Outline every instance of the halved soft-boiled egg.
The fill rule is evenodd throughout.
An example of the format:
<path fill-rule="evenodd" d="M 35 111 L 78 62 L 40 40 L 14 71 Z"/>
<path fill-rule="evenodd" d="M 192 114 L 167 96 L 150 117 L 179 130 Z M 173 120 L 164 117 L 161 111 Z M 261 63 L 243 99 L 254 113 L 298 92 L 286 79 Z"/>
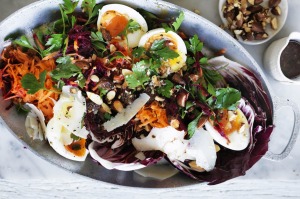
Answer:
<path fill-rule="evenodd" d="M 77 161 L 83 161 L 87 158 L 88 151 L 85 146 L 87 136 L 89 132 L 86 129 L 82 124 L 84 115 L 86 112 L 86 103 L 85 99 L 82 95 L 80 90 L 75 87 L 69 86 L 64 86 L 61 93 L 60 98 L 55 104 L 54 108 L 54 115 L 52 119 L 48 122 L 46 130 L 46 136 L 51 147 L 59 154 L 69 159 Z"/>
<path fill-rule="evenodd" d="M 186 63 L 187 55 L 186 57 L 187 51 L 187 49 L 185 44 L 182 38 L 176 33 L 172 31 L 170 31 L 166 32 L 164 28 L 157 28 L 159 29 L 154 29 L 146 33 L 141 39 L 139 43 L 139 47 L 143 47 L 147 49 L 147 50 L 151 48 L 152 44 L 156 41 L 160 40 L 164 40 L 167 47 L 176 52 L 179 56 L 175 58 L 166 60 L 162 64 L 170 69 L 169 73 L 175 72 L 181 69 Z"/>
<path fill-rule="evenodd" d="M 132 8 L 124 5 L 118 4 L 111 4 L 103 6 L 99 11 L 99 15 L 97 24 L 99 31 L 102 27 L 109 32 L 111 37 L 114 38 L 120 36 L 126 32 L 125 36 L 127 40 L 129 48 L 133 48 L 137 46 L 141 37 L 148 31 L 148 27 L 146 22 L 142 15 Z"/>
<path fill-rule="evenodd" d="M 250 126 L 246 117 L 240 109 L 237 109 L 233 111 L 225 110 L 219 110 L 216 116 L 216 121 L 210 120 L 205 123 L 205 127 L 209 133 L 210 133 L 214 140 L 223 146 L 229 149 L 238 151 L 243 150 L 249 145 L 250 139 Z"/>

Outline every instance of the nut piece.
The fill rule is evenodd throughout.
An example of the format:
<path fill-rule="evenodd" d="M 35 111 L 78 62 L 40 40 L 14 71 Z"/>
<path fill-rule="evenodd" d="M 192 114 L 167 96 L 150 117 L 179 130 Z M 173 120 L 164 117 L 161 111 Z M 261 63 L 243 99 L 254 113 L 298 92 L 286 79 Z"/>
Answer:
<path fill-rule="evenodd" d="M 257 40 L 262 40 L 268 38 L 268 34 L 266 33 L 257 33 L 259 34 L 255 34 L 254 38 Z"/>
<path fill-rule="evenodd" d="M 278 22 L 276 17 L 272 19 L 271 22 L 271 26 L 273 30 L 277 30 L 278 28 Z"/>
<path fill-rule="evenodd" d="M 260 5 L 254 5 L 247 8 L 247 10 L 251 12 L 253 14 L 263 11 L 263 7 Z"/>
<path fill-rule="evenodd" d="M 277 7 L 272 8 L 271 13 L 275 15 L 276 16 L 282 15 L 281 14 L 281 8 L 279 6 L 275 6 Z"/>
<path fill-rule="evenodd" d="M 196 161 L 191 161 L 190 163 L 189 161 L 189 166 L 194 170 L 198 172 L 205 172 L 205 169 L 201 167 L 196 164 Z"/>
<path fill-rule="evenodd" d="M 186 102 L 188 99 L 189 94 L 186 90 L 182 89 L 181 89 L 177 95 L 176 97 L 177 103 L 179 106 L 184 107 L 185 107 L 186 103 Z"/>
<path fill-rule="evenodd" d="M 258 33 L 265 32 L 261 23 L 257 22 L 254 22 L 253 21 L 251 30 L 254 32 Z"/>
<path fill-rule="evenodd" d="M 114 99 L 116 95 L 116 91 L 112 90 L 108 92 L 106 96 L 108 101 L 110 101 Z"/>
<path fill-rule="evenodd" d="M 278 6 L 281 2 L 281 0 L 269 0 L 269 7 L 272 8 Z"/>
<path fill-rule="evenodd" d="M 172 119 L 170 123 L 171 126 L 176 129 L 180 126 L 180 122 L 176 119 Z"/>
<path fill-rule="evenodd" d="M 103 103 L 102 103 L 101 107 L 103 111 L 107 113 L 112 114 L 111 110 L 107 104 Z"/>
<path fill-rule="evenodd" d="M 215 145 L 216 152 L 220 151 L 220 146 L 216 144 Z"/>
<path fill-rule="evenodd" d="M 117 100 L 113 102 L 113 107 L 116 111 L 120 113 L 121 112 L 122 112 L 124 108 L 122 103 L 118 100 Z"/>
<path fill-rule="evenodd" d="M 199 120 L 197 124 L 197 128 L 202 128 L 204 125 L 208 120 L 208 116 L 202 116 Z"/>
<path fill-rule="evenodd" d="M 95 82 L 96 83 L 100 81 L 99 77 L 96 75 L 92 75 L 91 77 L 91 81 Z"/>

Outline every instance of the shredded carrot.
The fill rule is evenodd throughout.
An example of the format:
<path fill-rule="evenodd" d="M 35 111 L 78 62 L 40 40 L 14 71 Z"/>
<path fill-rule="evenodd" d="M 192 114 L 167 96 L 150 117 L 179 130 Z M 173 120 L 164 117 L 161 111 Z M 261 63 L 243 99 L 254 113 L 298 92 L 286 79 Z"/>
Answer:
<path fill-rule="evenodd" d="M 26 90 L 22 87 L 21 80 L 23 76 L 29 73 L 34 74 L 38 80 L 40 73 L 46 70 L 48 73 L 53 70 L 56 66 L 54 59 L 42 60 L 37 57 L 33 55 L 31 56 L 23 52 L 19 49 L 9 48 L 4 50 L 1 56 L 2 61 L 7 65 L 1 70 L 0 75 L 2 76 L 0 80 L 0 88 L 4 89 L 4 88 L 8 83 L 10 90 L 6 92 L 5 99 L 7 100 L 11 99 L 16 102 L 27 103 L 31 103 L 38 107 L 43 113 L 47 121 L 53 117 L 53 112 L 54 100 L 58 100 L 58 93 L 54 92 L 54 83 L 51 78 L 49 74 L 47 74 L 45 82 L 45 86 L 49 91 L 44 90 L 40 90 L 34 94 L 28 94 Z M 3 77 L 10 77 L 4 80 Z M 11 82 L 4 82 L 8 79 Z"/>
<path fill-rule="evenodd" d="M 151 105 L 145 106 L 137 113 L 136 118 L 142 123 L 138 126 L 141 127 L 145 127 L 148 125 L 150 125 L 152 127 L 163 128 L 169 126 L 167 117 L 166 113 L 166 109 L 164 109 L 160 107 L 158 102 L 156 101 L 155 101 L 150 104 Z"/>

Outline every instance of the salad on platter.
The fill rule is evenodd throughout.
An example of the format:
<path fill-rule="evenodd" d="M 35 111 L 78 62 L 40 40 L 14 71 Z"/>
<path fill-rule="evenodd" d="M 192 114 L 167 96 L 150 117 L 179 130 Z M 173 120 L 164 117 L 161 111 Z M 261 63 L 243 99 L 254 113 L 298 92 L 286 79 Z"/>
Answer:
<path fill-rule="evenodd" d="M 180 12 L 174 17 L 161 17 L 142 9 L 136 9 L 120 4 L 96 4 L 95 0 L 82 0 L 81 13 L 75 9 L 79 6 L 77 0 L 65 0 L 59 6 L 61 16 L 58 20 L 36 27 L 30 35 L 23 35 L 17 38 L 10 38 L 10 42 L 2 51 L 0 61 L 0 86 L 3 98 L 12 102 L 8 109 L 15 107 L 21 112 L 26 112 L 25 127 L 28 135 L 35 141 L 47 140 L 49 144 L 59 155 L 74 161 L 84 161 L 91 157 L 95 162 L 109 170 L 114 169 L 126 171 L 140 170 L 148 166 L 160 164 L 163 160 L 191 178 L 211 184 L 217 184 L 244 174 L 267 152 L 269 139 L 273 129 L 272 110 L 269 99 L 257 77 L 250 70 L 238 63 L 205 49 L 204 43 L 200 41 L 198 35 L 192 35 L 180 27 L 184 20 L 184 12 Z"/>

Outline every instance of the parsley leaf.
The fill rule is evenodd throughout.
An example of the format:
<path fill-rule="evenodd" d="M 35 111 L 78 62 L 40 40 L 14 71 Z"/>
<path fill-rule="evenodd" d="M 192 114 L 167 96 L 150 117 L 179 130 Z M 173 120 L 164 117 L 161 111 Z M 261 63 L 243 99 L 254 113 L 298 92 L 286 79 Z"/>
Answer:
<path fill-rule="evenodd" d="M 145 48 L 141 47 L 138 47 L 134 49 L 132 53 L 133 57 L 135 58 L 139 58 L 144 54 L 145 54 L 146 51 Z"/>
<path fill-rule="evenodd" d="M 80 140 L 80 137 L 76 136 L 75 134 L 71 133 L 70 136 L 74 141 L 79 140 Z"/>
<path fill-rule="evenodd" d="M 165 40 L 163 39 L 159 40 L 155 40 L 151 46 L 150 49 L 149 54 L 150 52 L 149 56 L 155 59 L 158 59 L 158 57 L 162 58 L 164 60 L 177 58 L 179 55 L 178 53 L 172 50 L 167 46 L 166 47 Z"/>
<path fill-rule="evenodd" d="M 196 53 L 201 51 L 203 47 L 203 42 L 200 41 L 197 35 L 194 35 L 193 37 L 189 39 L 189 42 L 185 41 L 186 46 L 188 50 L 189 51 L 193 53 L 195 55 Z"/>
<path fill-rule="evenodd" d="M 199 120 L 202 115 L 202 113 L 198 115 L 193 121 L 188 124 L 188 133 L 190 139 L 194 134 L 197 128 L 197 125 Z"/>
<path fill-rule="evenodd" d="M 41 89 L 45 89 L 45 86 L 44 86 L 47 73 L 47 72 L 45 69 L 39 76 L 39 80 L 31 73 L 27 73 L 26 75 L 22 77 L 21 81 L 22 85 L 23 88 L 28 90 L 27 93 L 30 94 L 34 94 Z"/>
<path fill-rule="evenodd" d="M 215 84 L 224 78 L 223 77 L 218 71 L 214 69 L 202 68 L 205 80 L 211 84 L 213 85 L 217 85 Z"/>
<path fill-rule="evenodd" d="M 162 23 L 162 27 L 165 29 L 165 32 L 172 31 L 176 32 L 180 27 L 185 17 L 184 14 L 185 13 L 181 11 L 179 15 L 172 24 L 172 26 L 168 24 L 164 23 Z"/>
<path fill-rule="evenodd" d="M 159 39 L 161 40 L 155 40 L 152 44 L 150 50 L 153 51 L 164 49 L 162 48 L 165 47 L 165 40 L 163 39 Z"/>
<path fill-rule="evenodd" d="M 241 98 L 241 92 L 233 88 L 229 87 L 225 88 L 220 88 L 216 90 L 216 100 L 212 103 L 213 107 L 217 109 L 221 109 L 236 110 L 238 103 L 238 102 Z"/>
<path fill-rule="evenodd" d="M 74 12 L 77 6 L 79 1 L 77 0 L 63 0 L 64 3 L 61 5 L 63 9 L 65 14 L 70 14 Z"/>
<path fill-rule="evenodd" d="M 166 47 L 160 50 L 155 51 L 154 55 L 155 54 L 159 56 L 164 60 L 173 59 L 177 58 L 179 55 L 178 53 L 172 50 L 168 47 Z"/>
<path fill-rule="evenodd" d="M 165 82 L 165 85 L 158 88 L 157 91 L 159 94 L 165 97 L 170 98 L 171 96 L 171 89 L 172 89 L 174 85 L 171 81 L 167 80 L 163 81 Z"/>
<path fill-rule="evenodd" d="M 81 68 L 71 63 L 71 60 L 69 56 L 65 57 L 59 57 L 61 58 L 57 59 L 57 63 L 59 63 L 55 69 L 51 72 L 51 78 L 59 82 L 60 82 L 61 79 L 67 79 L 71 77 L 77 76 L 78 85 L 82 88 L 85 84 L 85 79 L 81 71 Z"/>
<path fill-rule="evenodd" d="M 185 16 L 184 17 L 184 12 L 181 11 L 179 15 L 176 19 L 175 22 L 172 23 L 172 25 L 174 29 L 175 32 L 178 30 L 181 25 L 183 21 Z"/>
<path fill-rule="evenodd" d="M 89 18 L 88 17 L 88 21 L 87 23 L 89 22 L 92 16 L 94 7 L 95 7 L 96 3 L 96 1 L 94 0 L 84 0 L 81 5 L 82 10 L 87 13 Z"/>
<path fill-rule="evenodd" d="M 140 24 L 132 19 L 130 19 L 127 24 L 123 31 L 120 34 L 120 36 L 125 36 L 129 33 L 132 33 L 140 29 L 141 29 L 141 28 Z"/>
<path fill-rule="evenodd" d="M 47 56 L 46 55 L 51 53 L 52 52 L 60 50 L 63 44 L 63 35 L 61 34 L 52 34 L 51 37 L 50 37 L 45 45 L 50 47 L 45 50 L 42 52 L 43 56 Z"/>
<path fill-rule="evenodd" d="M 135 64 L 132 69 L 133 73 L 129 75 L 125 76 L 125 79 L 128 84 L 128 87 L 132 89 L 134 89 L 139 86 L 144 86 L 144 83 L 150 80 L 150 78 L 146 73 L 147 69 L 145 61 L 141 61 L 136 63 Z"/>
<path fill-rule="evenodd" d="M 92 32 L 91 35 L 91 40 L 92 44 L 96 51 L 98 51 L 102 53 L 106 51 L 106 47 L 103 37 L 102 33 L 98 31 L 99 32 Z"/>
<path fill-rule="evenodd" d="M 36 50 L 31 44 L 28 39 L 24 34 L 23 36 L 22 36 L 19 38 L 15 40 L 14 40 L 13 44 L 14 43 L 20 46 L 31 49 L 36 51 Z"/>

